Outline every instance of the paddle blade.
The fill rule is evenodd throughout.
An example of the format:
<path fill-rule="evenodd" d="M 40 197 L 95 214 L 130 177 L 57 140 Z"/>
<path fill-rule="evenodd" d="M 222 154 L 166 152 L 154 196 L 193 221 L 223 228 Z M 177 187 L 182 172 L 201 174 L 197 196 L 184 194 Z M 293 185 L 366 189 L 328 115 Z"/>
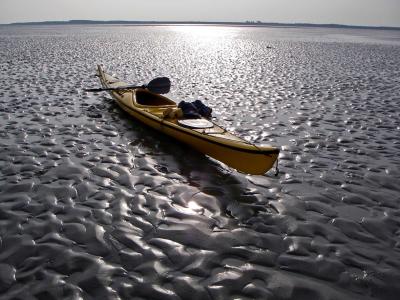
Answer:
<path fill-rule="evenodd" d="M 169 78 L 165 77 L 159 77 L 152 80 L 147 84 L 146 88 L 150 91 L 154 93 L 161 94 L 165 94 L 169 92 L 170 91 L 171 83 Z"/>

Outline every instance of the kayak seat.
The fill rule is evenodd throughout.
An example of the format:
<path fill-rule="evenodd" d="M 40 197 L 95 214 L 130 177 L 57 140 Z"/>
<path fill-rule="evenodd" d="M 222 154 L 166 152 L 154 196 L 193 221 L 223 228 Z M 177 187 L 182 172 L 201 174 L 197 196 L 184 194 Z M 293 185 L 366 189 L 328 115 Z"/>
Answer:
<path fill-rule="evenodd" d="M 175 105 L 177 104 L 173 101 L 167 98 L 162 96 L 143 89 L 137 89 L 135 95 L 137 105 L 138 104 L 148 106 L 162 106 L 171 105 Z"/>
<path fill-rule="evenodd" d="M 183 113 L 181 109 L 176 107 L 169 107 L 163 111 L 162 119 L 179 119 L 183 117 Z"/>

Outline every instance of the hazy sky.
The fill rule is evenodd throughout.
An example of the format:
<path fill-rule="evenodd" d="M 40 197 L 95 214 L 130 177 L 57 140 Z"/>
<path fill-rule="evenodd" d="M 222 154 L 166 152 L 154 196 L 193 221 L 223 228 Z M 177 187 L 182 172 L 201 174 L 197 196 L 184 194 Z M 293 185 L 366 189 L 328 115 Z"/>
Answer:
<path fill-rule="evenodd" d="M 204 0 L 200 1 L 196 0 L 0 0 L 0 23 L 31 21 L 82 19 L 101 20 L 134 20 L 175 21 L 235 21 L 258 20 L 266 22 L 281 22 L 332 23 L 358 25 L 400 26 L 400 0 Z"/>

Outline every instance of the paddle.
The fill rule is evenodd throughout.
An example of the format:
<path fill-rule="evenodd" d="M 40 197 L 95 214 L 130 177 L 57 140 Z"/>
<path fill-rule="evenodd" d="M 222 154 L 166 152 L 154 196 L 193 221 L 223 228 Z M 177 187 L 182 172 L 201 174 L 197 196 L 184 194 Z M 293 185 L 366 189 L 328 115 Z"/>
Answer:
<path fill-rule="evenodd" d="M 161 94 L 165 94 L 169 92 L 170 90 L 171 83 L 168 77 L 159 77 L 152 80 L 146 85 L 137 86 L 135 85 L 121 86 L 113 88 L 100 88 L 84 89 L 84 91 L 89 92 L 109 91 L 126 90 L 138 88 L 145 88 L 154 93 Z"/>

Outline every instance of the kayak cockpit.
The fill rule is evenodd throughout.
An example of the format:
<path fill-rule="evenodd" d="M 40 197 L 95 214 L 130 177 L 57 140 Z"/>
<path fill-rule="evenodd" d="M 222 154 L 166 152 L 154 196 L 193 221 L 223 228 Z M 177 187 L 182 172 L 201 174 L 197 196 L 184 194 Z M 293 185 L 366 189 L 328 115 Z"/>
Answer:
<path fill-rule="evenodd" d="M 145 89 L 135 89 L 134 94 L 133 101 L 135 105 L 144 106 L 162 106 L 160 107 L 172 106 L 176 107 L 176 103 L 168 98 L 155 93 L 153 93 Z"/>

